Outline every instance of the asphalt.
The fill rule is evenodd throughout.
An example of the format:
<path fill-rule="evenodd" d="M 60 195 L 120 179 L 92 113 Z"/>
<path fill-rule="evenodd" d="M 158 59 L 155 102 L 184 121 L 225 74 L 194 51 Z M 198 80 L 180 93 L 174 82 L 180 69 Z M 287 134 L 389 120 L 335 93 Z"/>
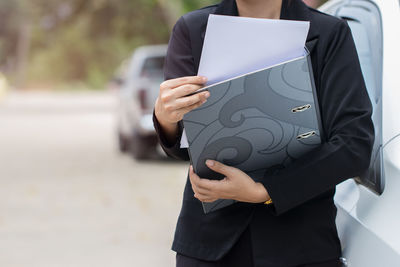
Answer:
<path fill-rule="evenodd" d="M 114 94 L 109 92 L 63 92 L 59 93 L 43 92 L 11 92 L 0 103 L 0 266 L 11 267 L 17 266 L 42 267 L 70 266 L 157 267 L 175 267 L 175 254 L 170 248 L 181 201 L 186 175 L 187 164 L 169 161 L 157 156 L 152 161 L 138 162 L 126 155 L 120 154 L 117 149 L 114 112 L 117 104 Z"/>

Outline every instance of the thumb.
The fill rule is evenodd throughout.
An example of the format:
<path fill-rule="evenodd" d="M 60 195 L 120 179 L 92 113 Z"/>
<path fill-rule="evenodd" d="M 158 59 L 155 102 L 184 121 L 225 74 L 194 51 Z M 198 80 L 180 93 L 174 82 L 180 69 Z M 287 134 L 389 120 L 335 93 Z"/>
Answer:
<path fill-rule="evenodd" d="M 226 176 L 230 176 L 234 170 L 234 168 L 230 166 L 224 164 L 217 161 L 211 160 L 206 160 L 206 165 L 211 169 Z"/>

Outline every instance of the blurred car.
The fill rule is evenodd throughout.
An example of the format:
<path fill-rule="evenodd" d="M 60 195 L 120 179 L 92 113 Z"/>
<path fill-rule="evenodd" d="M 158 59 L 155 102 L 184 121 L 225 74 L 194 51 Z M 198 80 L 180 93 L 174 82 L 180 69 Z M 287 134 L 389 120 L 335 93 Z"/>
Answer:
<path fill-rule="evenodd" d="M 400 24 L 400 13 L 399 0 L 331 0 L 319 8 L 323 12 L 345 19 L 349 24 L 355 42 L 368 92 L 373 106 L 373 118 L 375 129 L 375 141 L 369 170 L 363 175 L 348 180 L 337 186 L 335 201 L 338 208 L 337 221 L 338 232 L 342 243 L 344 260 L 346 266 L 361 267 L 389 267 L 400 266 L 400 209 L 398 205 L 400 201 L 400 117 L 397 113 L 397 106 L 400 100 L 400 80 L 398 74 L 398 66 L 400 62 L 400 33 L 398 28 Z"/>
<path fill-rule="evenodd" d="M 117 123 L 119 147 L 122 152 L 130 151 L 134 158 L 139 159 L 145 159 L 155 152 L 158 144 L 156 135 L 152 120 L 152 113 L 154 104 L 159 92 L 159 86 L 163 79 L 163 71 L 164 61 L 167 49 L 167 45 L 155 45 L 151 46 L 145 46 L 137 48 L 129 60 L 128 66 L 119 79 L 119 105 L 117 117 Z"/>

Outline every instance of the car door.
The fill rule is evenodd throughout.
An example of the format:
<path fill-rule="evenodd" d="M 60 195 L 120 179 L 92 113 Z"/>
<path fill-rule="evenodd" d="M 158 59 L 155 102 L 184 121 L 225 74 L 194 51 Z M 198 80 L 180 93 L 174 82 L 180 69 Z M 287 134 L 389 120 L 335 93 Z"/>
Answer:
<path fill-rule="evenodd" d="M 335 197 L 335 202 L 338 208 L 337 225 L 343 249 L 343 255 L 348 265 L 357 267 L 380 266 L 400 266 L 400 233 L 393 224 L 395 222 L 399 223 L 400 219 L 395 202 L 400 200 L 400 192 L 398 160 L 393 157 L 389 150 L 390 146 L 385 147 L 384 133 L 386 129 L 383 125 L 384 117 L 383 108 L 384 90 L 394 90 L 390 87 L 384 88 L 383 77 L 389 73 L 383 73 L 384 59 L 384 33 L 382 25 L 382 17 L 386 14 L 377 3 L 382 1 L 375 2 L 364 0 L 338 0 L 329 2 L 320 9 L 322 11 L 346 20 L 351 29 L 357 50 L 365 82 L 373 107 L 373 113 L 372 117 L 375 128 L 375 140 L 371 162 L 368 171 L 359 177 L 348 180 L 337 186 L 337 191 Z M 393 2 L 398 0 L 383 0 Z M 391 18 L 385 17 L 386 22 Z"/>

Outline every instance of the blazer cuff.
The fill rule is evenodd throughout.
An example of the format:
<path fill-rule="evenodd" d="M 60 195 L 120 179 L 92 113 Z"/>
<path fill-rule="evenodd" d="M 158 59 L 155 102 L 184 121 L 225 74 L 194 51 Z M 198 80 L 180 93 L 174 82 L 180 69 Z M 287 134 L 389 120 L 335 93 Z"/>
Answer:
<path fill-rule="evenodd" d="M 272 201 L 272 203 L 268 205 L 265 205 L 273 214 L 277 216 L 283 213 L 289 209 L 290 209 L 289 205 L 285 204 L 289 202 L 288 201 L 284 196 L 283 192 L 281 189 L 281 185 L 276 181 L 280 180 L 275 178 L 277 177 L 268 176 L 263 179 L 258 180 L 266 189 Z"/>
<path fill-rule="evenodd" d="M 155 111 L 153 108 L 153 121 L 154 127 L 156 131 L 159 138 L 160 143 L 164 148 L 169 149 L 176 147 L 180 147 L 180 141 L 182 133 L 181 126 L 179 122 L 178 125 L 178 130 L 173 143 L 170 143 L 166 137 L 158 120 L 156 116 L 155 115 Z"/>

